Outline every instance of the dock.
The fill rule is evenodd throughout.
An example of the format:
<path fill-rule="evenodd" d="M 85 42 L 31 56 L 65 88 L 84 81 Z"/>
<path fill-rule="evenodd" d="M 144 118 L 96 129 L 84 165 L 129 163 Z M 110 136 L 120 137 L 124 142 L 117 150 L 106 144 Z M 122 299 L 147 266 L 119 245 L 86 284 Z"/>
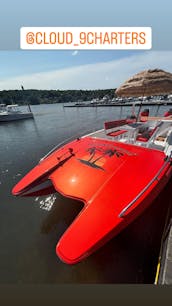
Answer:
<path fill-rule="evenodd" d="M 159 256 L 158 260 L 157 265 L 155 280 L 154 284 L 159 285 L 163 285 L 172 284 L 172 201 L 170 195 L 170 193 L 172 185 L 172 179 L 170 185 L 169 183 L 169 188 L 167 188 L 166 196 L 163 198 L 165 201 L 164 205 L 168 207 L 166 211 L 166 215 L 165 220 L 163 232 L 161 238 L 161 243 L 159 251 Z"/>
<path fill-rule="evenodd" d="M 172 101 L 159 101 L 155 102 L 151 101 L 150 102 L 146 102 L 138 101 L 140 102 L 136 102 L 132 103 L 131 102 L 121 103 L 114 103 L 110 102 L 102 103 L 87 103 L 85 102 L 72 104 L 69 103 L 62 106 L 65 107 L 133 107 L 133 103 L 136 106 L 146 106 L 144 107 L 151 106 L 164 106 L 164 105 L 168 106 L 172 105 Z"/>
<path fill-rule="evenodd" d="M 155 280 L 155 284 L 163 285 L 167 285 L 172 284 L 172 218 L 171 218 L 168 224 L 164 237 L 162 237 L 162 247 L 160 251 L 159 260 L 157 268 L 156 278 Z"/>

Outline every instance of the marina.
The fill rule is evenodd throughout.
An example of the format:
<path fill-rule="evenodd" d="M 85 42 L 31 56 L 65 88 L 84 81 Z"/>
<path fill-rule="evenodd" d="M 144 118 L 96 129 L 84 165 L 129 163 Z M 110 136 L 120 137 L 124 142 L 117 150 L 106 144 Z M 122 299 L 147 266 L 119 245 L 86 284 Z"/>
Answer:
<path fill-rule="evenodd" d="M 73 103 L 69 103 L 64 105 L 64 107 L 111 107 L 120 107 L 118 106 L 125 107 L 132 107 L 134 103 L 135 106 L 139 106 L 141 105 L 146 107 L 149 106 L 160 106 L 158 107 L 165 105 L 169 106 L 172 105 L 172 101 L 166 100 L 162 101 L 162 100 L 157 101 L 151 100 L 153 101 L 146 101 L 148 102 L 142 101 L 129 102 L 123 101 L 125 102 L 120 102 L 116 103 L 111 101 L 107 101 L 106 103 L 93 102 L 89 102 Z"/>
<path fill-rule="evenodd" d="M 57 270 L 61 269 L 60 278 L 55 278 L 55 282 L 74 282 L 73 273 L 64 277 L 63 268 L 67 266 L 75 267 L 78 273 L 77 266 L 88 265 L 86 271 L 91 270 L 86 280 L 84 271 L 84 282 L 91 282 L 93 270 L 97 275 L 95 283 L 158 283 L 162 277 L 164 283 L 171 282 L 165 275 L 170 274 L 170 263 L 169 259 L 171 240 L 168 234 L 167 248 L 164 248 L 165 234 L 170 225 L 170 204 L 169 191 L 171 187 L 172 167 L 172 109 L 168 108 L 167 101 L 171 101 L 172 85 L 172 74 L 160 69 L 149 69 L 136 74 L 114 91 L 119 96 L 118 103 L 128 102 L 133 104 L 131 109 L 120 106 L 112 111 L 111 107 L 93 109 L 89 107 L 80 112 L 78 108 L 65 109 L 64 105 L 48 106 L 48 112 L 34 113 L 34 133 L 29 133 L 21 140 L 18 133 L 13 138 L 14 124 L 8 136 L 13 139 L 10 151 L 13 158 L 18 151 L 20 156 L 14 165 L 22 170 L 15 175 L 10 174 L 13 159 L 7 155 L 10 168 L 2 171 L 11 181 L 3 186 L 9 188 L 7 193 L 12 201 L 17 198 L 17 205 L 33 201 L 39 205 L 39 209 L 50 212 L 48 216 L 41 224 L 41 234 L 51 233 L 52 229 L 58 230 L 52 246 L 46 249 L 51 252 L 55 250 L 55 256 L 50 261 L 54 272 L 54 260 L 58 261 Z M 102 269 L 89 269 L 90 261 L 95 261 L 97 267 L 99 254 L 115 241 L 119 241 L 123 237 L 116 251 L 108 251 L 102 261 L 105 269 L 101 275 Z M 30 230 L 23 238 L 26 249 L 20 244 L 21 251 L 28 259 L 28 240 L 25 236 L 36 238 L 35 234 L 31 235 Z M 45 150 L 44 138 L 46 144 L 50 144 L 52 139 L 55 146 L 45 154 L 39 155 L 39 150 L 37 146 L 41 144 Z M 2 132 L 11 128 L 6 124 L 1 131 L 5 141 L 5 152 L 10 146 L 7 135 Z M 109 97 L 106 95 L 98 100 L 91 101 L 91 105 L 107 104 Z M 112 280 L 112 274 L 104 274 L 107 267 L 118 277 Z M 129 235 L 124 253 L 119 257 L 125 240 Z M 58 106 L 58 112 L 53 111 L 51 119 L 46 116 L 51 113 L 50 109 Z M 41 131 L 39 124 L 40 115 L 45 115 Z M 23 222 L 18 225 L 23 227 L 27 218 L 23 218 L 26 210 L 21 213 Z M 29 135 L 38 136 L 36 141 L 29 142 Z M 25 277 L 23 266 L 29 267 L 23 261 L 21 270 Z M 155 99 L 156 103 L 148 108 L 148 104 Z M 107 260 L 109 255 L 115 256 L 114 260 Z M 57 127 L 56 133 L 52 132 L 51 128 Z M 33 254 L 39 250 L 37 243 Z M 47 265 L 38 272 L 45 272 Z M 82 104 L 82 98 L 75 106 Z M 10 239 L 2 239 L 3 244 Z M 55 135 L 62 139 L 54 139 Z M 21 238 L 18 231 L 16 237 Z M 32 270 L 30 277 L 34 279 Z M 36 101 L 33 95 L 31 101 Z M 17 251 L 16 245 L 12 250 Z M 83 282 L 79 277 L 78 283 Z M 30 159 L 32 166 L 28 166 Z M 33 227 L 29 223 L 29 230 Z M 39 253 L 36 260 L 40 260 Z M 2 110 L 1 117 L 5 116 Z M 13 146 L 17 144 L 16 151 Z M 48 280 L 47 275 L 43 281 Z M 22 154 L 25 155 L 22 162 Z M 20 138 L 21 144 L 17 142 Z M 5 184 L 2 178 L 1 183 Z"/>
<path fill-rule="evenodd" d="M 54 146 L 54 143 L 59 143 L 65 139 L 80 134 L 84 134 L 101 128 L 104 121 L 118 119 L 120 114 L 120 108 L 115 108 L 113 113 L 110 108 L 88 108 L 84 110 L 75 108 L 69 110 L 60 105 L 50 105 L 32 106 L 35 121 L 28 121 L 12 122 L 1 126 L 2 144 L 0 152 L 1 158 L 1 186 L 3 190 L 1 197 L 1 244 L 2 248 L 0 266 L 1 264 L 1 282 L 20 283 L 114 283 L 154 283 L 159 253 L 161 237 L 164 227 L 165 219 L 169 203 L 169 191 L 171 187 L 171 181 L 156 201 L 156 213 L 153 205 L 148 210 L 117 237 L 113 239 L 106 245 L 83 262 L 75 266 L 66 266 L 55 256 L 55 247 L 58 239 L 82 208 L 81 204 L 74 201 L 68 201 L 59 196 L 55 198 L 49 196 L 30 198 L 15 198 L 10 195 L 12 187 L 34 166 L 36 161 Z M 163 115 L 168 108 L 163 105 L 158 114 Z M 156 113 L 156 107 L 151 107 L 150 112 L 152 116 Z M 131 111 L 124 107 L 124 117 Z M 9 255 L 13 246 L 13 256 Z M 161 206 L 162 198 L 165 205 Z M 16 141 L 11 142 L 11 136 Z M 45 122 L 49 122 L 48 128 Z M 10 237 L 14 237 L 13 242 Z M 8 227 L 8 231 L 4 230 Z"/>

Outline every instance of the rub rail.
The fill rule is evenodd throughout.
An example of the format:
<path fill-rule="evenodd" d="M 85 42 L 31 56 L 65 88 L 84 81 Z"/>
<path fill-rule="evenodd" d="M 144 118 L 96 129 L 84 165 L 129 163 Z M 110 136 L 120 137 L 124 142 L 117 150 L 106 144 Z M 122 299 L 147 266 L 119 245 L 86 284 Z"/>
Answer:
<path fill-rule="evenodd" d="M 129 208 L 133 206 L 135 203 L 144 193 L 154 182 L 154 181 L 159 180 L 158 178 L 161 173 L 165 167 L 166 167 L 169 162 L 171 162 L 172 156 L 172 150 L 170 154 L 165 160 L 165 161 L 163 165 L 160 169 L 156 175 L 147 185 L 131 202 L 120 212 L 119 217 L 122 218 L 126 215 L 125 214 Z"/>

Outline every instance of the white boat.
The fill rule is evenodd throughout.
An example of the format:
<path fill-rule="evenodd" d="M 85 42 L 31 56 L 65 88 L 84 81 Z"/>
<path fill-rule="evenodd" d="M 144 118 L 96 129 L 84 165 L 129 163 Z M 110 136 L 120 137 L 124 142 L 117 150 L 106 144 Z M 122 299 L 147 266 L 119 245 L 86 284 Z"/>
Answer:
<path fill-rule="evenodd" d="M 17 104 L 13 105 L 7 105 L 1 104 L 0 111 L 0 122 L 5 122 L 14 121 L 18 120 L 25 119 L 33 118 L 33 114 L 29 105 L 29 111 L 20 111 Z"/>
<path fill-rule="evenodd" d="M 94 105 L 94 104 L 98 104 L 100 102 L 99 98 L 93 98 L 90 103 Z"/>

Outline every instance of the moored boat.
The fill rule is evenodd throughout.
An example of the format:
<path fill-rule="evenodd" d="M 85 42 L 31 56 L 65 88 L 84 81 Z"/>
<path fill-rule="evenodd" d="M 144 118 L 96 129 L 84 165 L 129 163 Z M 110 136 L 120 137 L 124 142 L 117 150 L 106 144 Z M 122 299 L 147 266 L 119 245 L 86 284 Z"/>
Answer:
<path fill-rule="evenodd" d="M 29 105 L 29 111 L 20 111 L 17 104 L 11 104 L 13 105 L 8 105 L 3 107 L 3 109 L 0 113 L 0 122 L 4 122 L 15 121 L 25 119 L 33 118 L 33 113 L 32 113 Z"/>
<path fill-rule="evenodd" d="M 73 264 L 78 262 L 92 253 L 113 237 L 120 233 L 124 228 L 138 217 L 154 200 L 170 179 L 172 172 L 171 160 L 172 142 L 172 121 L 168 116 L 167 119 L 161 118 L 151 118 L 146 122 L 138 122 L 133 118 L 117 120 L 109 122 L 105 122 L 103 129 L 76 139 L 62 146 L 57 147 L 40 160 L 39 164 L 34 168 L 13 188 L 12 193 L 17 196 L 37 196 L 57 192 L 67 197 L 76 199 L 83 202 L 83 209 L 63 235 L 58 243 L 56 247 L 56 251 L 61 260 L 69 264 Z"/>

